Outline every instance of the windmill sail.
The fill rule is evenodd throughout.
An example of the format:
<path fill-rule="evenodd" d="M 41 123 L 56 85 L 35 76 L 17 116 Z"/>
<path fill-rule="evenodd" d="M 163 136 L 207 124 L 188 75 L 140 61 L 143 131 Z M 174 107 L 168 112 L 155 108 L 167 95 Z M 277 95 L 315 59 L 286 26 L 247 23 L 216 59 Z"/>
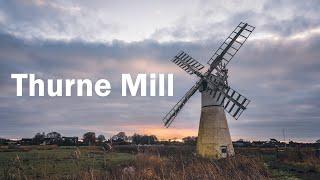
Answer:
<path fill-rule="evenodd" d="M 179 112 L 190 98 L 199 88 L 201 84 L 202 80 L 200 80 L 182 97 L 179 101 L 167 114 L 163 119 L 164 125 L 167 127 L 169 127 L 172 122 L 175 118 Z"/>
<path fill-rule="evenodd" d="M 223 99 L 224 105 L 223 105 L 225 110 L 232 116 L 236 119 L 238 119 L 241 115 L 242 113 L 247 107 L 250 102 L 251 101 L 233 89 L 229 87 L 230 88 L 225 89 L 225 91 L 229 96 L 225 99 L 224 97 Z"/>
<path fill-rule="evenodd" d="M 171 61 L 178 65 L 180 67 L 184 70 L 191 75 L 194 74 L 201 76 L 201 72 L 200 72 L 204 67 L 203 65 L 194 59 L 186 53 L 184 51 L 180 51 Z"/>
<path fill-rule="evenodd" d="M 215 68 L 218 72 L 222 67 L 225 67 L 231 60 L 242 46 L 253 31 L 256 28 L 246 23 L 241 22 L 232 32 L 222 44 L 215 52 L 214 54 L 207 63 L 211 66 L 209 72 L 211 73 Z"/>
<path fill-rule="evenodd" d="M 228 113 L 236 119 L 240 117 L 242 113 L 247 107 L 250 102 L 251 101 L 239 93 L 235 90 L 228 86 L 220 84 L 217 79 L 213 78 L 213 79 L 208 81 L 208 90 L 212 92 L 209 93 L 212 95 L 212 98 L 215 98 L 217 102 L 221 104 Z"/>

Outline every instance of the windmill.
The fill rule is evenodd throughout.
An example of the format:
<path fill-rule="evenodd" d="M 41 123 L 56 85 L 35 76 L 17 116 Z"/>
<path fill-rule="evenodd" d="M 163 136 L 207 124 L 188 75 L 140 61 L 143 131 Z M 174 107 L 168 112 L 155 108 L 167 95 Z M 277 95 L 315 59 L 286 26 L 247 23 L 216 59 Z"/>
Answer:
<path fill-rule="evenodd" d="M 250 102 L 250 100 L 243 96 L 228 85 L 228 71 L 226 67 L 231 60 L 242 46 L 255 28 L 249 24 L 241 22 L 232 32 L 213 55 L 208 62 L 209 68 L 204 72 L 204 66 L 186 53 L 181 50 L 171 61 L 191 75 L 195 74 L 199 79 L 191 88 L 166 115 L 163 119 L 164 125 L 168 128 L 186 103 L 193 96 L 198 89 L 201 94 L 201 112 L 197 144 L 197 153 L 201 156 L 211 158 L 221 158 L 234 155 L 234 151 L 228 126 L 226 116 L 224 110 L 226 111 L 237 120 Z"/>

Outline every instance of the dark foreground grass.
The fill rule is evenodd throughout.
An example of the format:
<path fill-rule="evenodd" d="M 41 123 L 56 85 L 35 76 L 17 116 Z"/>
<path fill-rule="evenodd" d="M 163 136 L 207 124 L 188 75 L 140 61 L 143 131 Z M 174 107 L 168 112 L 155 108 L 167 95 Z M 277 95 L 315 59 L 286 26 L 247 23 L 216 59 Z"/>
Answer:
<path fill-rule="evenodd" d="M 252 156 L 257 157 L 263 160 L 268 168 L 272 178 L 279 179 L 301 179 L 320 180 L 320 158 L 316 156 L 315 148 L 296 148 L 290 147 L 288 148 L 238 148 L 236 153 L 248 156 Z"/>
<path fill-rule="evenodd" d="M 118 179 L 173 179 L 177 180 L 182 179 L 269 179 L 269 173 L 260 158 L 250 158 L 240 155 L 235 157 L 222 160 L 208 160 L 197 157 L 194 153 L 194 147 L 186 147 L 176 146 L 170 147 L 166 146 L 150 147 L 123 146 L 117 148 L 112 152 L 106 152 L 100 147 L 65 148 L 61 147 L 27 147 L 14 150 L 0 149 L 0 179 Z"/>
<path fill-rule="evenodd" d="M 16 151 L 0 152 L 0 179 L 77 179 L 82 178 L 82 174 L 87 174 L 91 177 L 100 174 L 110 167 L 125 164 L 130 164 L 135 160 L 134 155 L 126 153 L 118 153 L 114 152 L 108 153 L 104 152 L 100 147 L 70 148 L 57 148 L 43 149 L 29 149 L 28 151 L 19 149 Z"/>
<path fill-rule="evenodd" d="M 209 160 L 195 156 L 195 146 L 129 146 L 115 146 L 111 152 L 107 152 L 102 148 L 97 146 L 89 147 L 64 147 L 50 146 L 0 147 L 0 179 L 118 179 L 173 179 L 177 180 L 184 179 L 290 179 L 320 179 L 320 159 L 316 157 L 314 149 L 310 148 L 288 148 L 284 149 L 274 148 L 236 148 L 236 157 L 219 160 Z"/>

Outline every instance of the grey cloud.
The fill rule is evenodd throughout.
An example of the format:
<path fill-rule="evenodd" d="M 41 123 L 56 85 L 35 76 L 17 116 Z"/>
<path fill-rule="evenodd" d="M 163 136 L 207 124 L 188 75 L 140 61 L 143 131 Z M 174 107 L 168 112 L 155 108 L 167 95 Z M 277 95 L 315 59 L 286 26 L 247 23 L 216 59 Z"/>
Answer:
<path fill-rule="evenodd" d="M 30 135 L 35 129 L 44 130 L 61 129 L 66 133 L 76 133 L 80 136 L 83 131 L 91 129 L 110 135 L 116 129 L 122 129 L 134 131 L 132 128 L 146 125 L 161 126 L 161 118 L 187 90 L 191 86 L 195 79 L 186 74 L 176 74 L 175 87 L 175 98 L 122 97 L 120 93 L 120 75 L 123 70 L 122 64 L 129 62 L 136 63 L 140 58 L 154 61 L 155 65 L 165 64 L 165 68 L 177 67 L 168 60 L 181 48 L 204 64 L 211 54 L 212 47 L 216 47 L 218 43 L 209 40 L 204 43 L 184 43 L 180 42 L 166 43 L 158 43 L 154 41 L 147 41 L 128 43 L 117 41 L 111 44 L 87 43 L 79 41 L 70 42 L 56 41 L 58 42 L 25 41 L 3 34 L 4 43 L 0 43 L 1 59 L 1 89 L 5 87 L 11 91 L 7 93 L 1 90 L 1 118 L 3 136 L 14 136 L 20 132 Z M 320 105 L 318 71 L 319 64 L 317 47 L 319 43 L 319 36 L 314 36 L 309 39 L 301 40 L 270 41 L 264 40 L 249 41 L 240 51 L 230 65 L 230 85 L 252 100 L 249 108 L 238 122 L 230 119 L 231 132 L 236 136 L 246 137 L 256 133 L 261 134 L 261 138 L 266 138 L 279 131 L 280 127 L 285 126 L 290 131 L 294 131 L 300 128 L 301 132 L 292 136 L 310 140 L 315 139 L 320 135 L 313 128 L 320 123 L 318 119 L 320 115 L 317 110 Z M 75 69 L 88 72 L 88 78 L 111 78 L 114 86 L 111 96 L 105 98 L 93 97 L 78 97 L 50 98 L 44 97 L 32 98 L 25 96 L 20 98 L 14 96 L 15 84 L 9 78 L 10 73 L 20 71 L 50 73 L 44 78 L 49 78 L 50 76 L 67 77 L 69 72 Z M 199 117 L 200 101 L 198 93 L 187 105 L 174 123 L 174 127 L 184 127 L 196 130 Z M 88 66 L 89 63 L 98 64 L 109 60 L 114 58 L 117 63 L 103 70 Z M 20 127 L 24 127 L 29 130 L 20 131 Z M 302 125 L 302 120 L 308 123 Z M 72 130 L 74 126 L 78 131 Z"/>
<path fill-rule="evenodd" d="M 2 30 L 8 33 L 14 34 L 26 39 L 31 39 L 35 38 L 44 39 L 48 38 L 53 39 L 59 38 L 66 39 L 85 39 L 90 40 L 97 39 L 96 35 L 102 36 L 106 32 L 110 33 L 117 32 L 120 27 L 115 23 L 111 21 L 113 17 L 100 17 L 98 12 L 95 8 L 89 9 L 85 7 L 81 7 L 71 2 L 43 1 L 18 1 L 15 0 L 11 1 L 0 1 L 0 14 L 2 21 L 0 21 L 0 26 Z M 108 18 L 110 23 L 107 22 Z"/>
<path fill-rule="evenodd" d="M 235 1 L 200 1 L 194 4 L 190 2 L 184 2 L 185 6 L 180 6 L 179 2 L 170 2 L 168 6 L 157 2 L 157 8 L 146 2 L 140 5 L 121 2 L 112 4 L 108 2 L 103 3 L 94 1 L 89 3 L 81 1 L 69 2 L 45 1 L 41 3 L 37 1 L 0 1 L 0 25 L 1 29 L 12 34 L 18 35 L 22 38 L 45 39 L 56 39 L 81 40 L 98 42 L 111 41 L 116 37 L 121 38 L 120 34 L 124 32 L 131 33 L 130 29 L 139 29 L 142 31 L 141 27 L 128 27 L 132 26 L 131 22 L 140 22 L 133 18 L 145 20 L 156 11 L 174 11 L 178 13 L 173 17 L 169 16 L 165 19 L 172 19 L 166 26 L 156 24 L 149 30 L 144 32 L 144 37 L 141 39 L 153 39 L 158 40 L 169 36 L 173 41 L 182 40 L 203 40 L 212 38 L 215 39 L 227 33 L 237 25 L 241 20 L 255 25 L 260 31 L 260 33 L 270 33 L 285 36 L 290 36 L 310 29 L 319 27 L 319 18 L 318 14 L 320 5 L 318 1 L 284 1 Z M 161 21 L 170 12 L 162 14 L 161 18 L 156 16 L 150 16 L 157 19 L 152 19 L 148 25 L 153 22 Z M 119 19 L 118 23 L 114 21 L 115 16 L 123 16 L 123 22 Z M 114 9 L 120 9 L 124 12 L 120 14 L 114 13 Z M 146 15 L 141 14 L 139 8 L 144 9 Z M 129 6 L 134 7 L 135 12 L 131 12 Z M 137 12 L 140 16 L 134 16 Z M 115 14 L 106 13 L 110 11 Z"/>
<path fill-rule="evenodd" d="M 0 37 L 0 106 L 1 136 L 9 137 L 24 136 L 30 136 L 37 131 L 57 130 L 68 135 L 79 135 L 88 130 L 93 130 L 110 135 L 115 131 L 122 130 L 134 132 L 137 127 L 146 125 L 161 127 L 161 118 L 191 86 L 196 79 L 186 74 L 169 61 L 181 48 L 204 65 L 222 41 L 239 22 L 243 20 L 257 26 L 256 32 L 252 35 L 253 39 L 256 33 L 270 33 L 279 35 L 281 40 L 263 39 L 249 40 L 242 48 L 230 64 L 230 85 L 252 101 L 248 109 L 239 121 L 235 121 L 230 118 L 231 133 L 236 137 L 251 137 L 256 136 L 262 139 L 270 137 L 282 137 L 281 128 L 287 128 L 291 137 L 312 141 L 319 138 L 320 134 L 317 130 L 320 115 L 318 111 L 320 104 L 319 71 L 320 65 L 319 61 L 320 34 L 312 34 L 308 37 L 300 39 L 291 39 L 287 37 L 319 26 L 318 5 L 317 0 L 306 3 L 296 1 L 288 3 L 284 2 L 279 4 L 266 2 L 261 8 L 257 7 L 250 10 L 239 9 L 227 15 L 224 21 L 205 21 L 207 16 L 211 18 L 217 15 L 209 7 L 194 20 L 184 15 L 174 25 L 167 28 L 161 28 L 148 39 L 141 41 L 128 43 L 123 41 L 115 40 L 107 43 L 87 42 L 80 38 L 67 41 L 56 41 L 39 38 L 30 39 L 20 36 L 14 37 L 14 33 L 25 32 L 23 22 L 31 22 L 28 26 L 37 24 L 41 21 L 49 22 L 45 17 L 41 17 L 43 9 L 39 8 L 34 5 L 24 4 L 1 3 L 5 5 L 7 20 L 14 22 L 9 34 L 7 29 L 2 25 Z M 89 78 L 94 80 L 100 78 L 108 78 L 113 86 L 111 95 L 105 98 L 95 97 L 71 97 L 55 98 L 41 97 L 37 98 L 23 97 L 15 97 L 15 86 L 14 81 L 10 79 L 10 73 L 35 73 L 44 79 L 53 77 L 66 78 Z M 167 97 L 120 97 L 120 73 L 137 73 L 150 72 L 149 69 L 164 73 L 171 72 L 175 73 L 175 96 L 171 98 Z M 199 92 L 186 106 L 173 124 L 174 128 L 184 128 L 197 130 L 200 110 Z M 175 37 L 172 42 L 159 43 L 155 39 L 169 35 Z M 9 11 L 19 5 L 32 11 L 31 15 L 22 9 L 16 13 Z M 282 19 L 276 19 L 277 12 L 288 11 L 289 16 Z M 59 9 L 52 8 L 47 15 L 51 17 L 58 13 Z M 198 39 L 190 42 L 177 41 L 186 37 Z M 55 28 L 63 31 L 66 25 L 57 23 Z M 141 69 L 134 66 L 142 62 Z"/>
<path fill-rule="evenodd" d="M 158 39 L 169 37 L 179 40 L 204 40 L 212 38 L 217 39 L 223 37 L 227 34 L 241 21 L 254 25 L 259 31 L 259 33 L 264 33 L 276 35 L 283 37 L 288 37 L 315 28 L 319 28 L 320 24 L 320 19 L 318 15 L 320 5 L 318 1 L 262 1 L 258 3 L 261 7 L 258 6 L 256 2 L 251 1 L 243 2 L 225 1 L 220 9 L 221 4 L 215 1 L 202 1 L 202 3 L 194 13 L 186 14 L 176 21 L 170 26 L 155 30 L 151 37 L 151 38 Z M 247 3 L 249 8 L 242 8 Z M 219 16 L 222 16 L 220 21 Z"/>
<path fill-rule="evenodd" d="M 120 74 L 127 72 L 129 67 L 123 67 L 123 64 L 141 59 L 146 59 L 164 67 L 172 67 L 169 57 L 177 53 L 176 48 L 188 47 L 193 50 L 192 46 L 198 46 L 192 43 L 180 44 L 160 44 L 153 41 L 147 41 L 127 44 L 127 43 L 116 41 L 110 44 L 75 42 L 69 42 L 25 41 L 2 33 L 0 46 L 1 77 L 0 85 L 1 91 L 1 118 L 1 136 L 6 136 L 10 137 L 24 135 L 19 132 L 29 135 L 36 129 L 41 130 L 64 129 L 74 127 L 78 129 L 77 135 L 85 129 L 103 127 L 103 132 L 112 132 L 125 126 L 132 125 L 139 127 L 139 124 L 148 125 L 156 125 L 161 126 L 161 118 L 175 100 L 169 98 L 127 97 L 120 97 Z M 70 72 L 75 70 L 81 72 L 86 71 L 87 75 L 83 77 L 92 79 L 105 78 L 111 80 L 112 88 L 112 92 L 110 96 L 105 98 L 93 97 L 66 97 L 62 98 L 38 97 L 15 97 L 15 81 L 9 78 L 11 73 L 36 73 L 37 77 L 44 79 L 51 78 L 79 78 L 79 76 L 70 76 Z M 101 69 L 100 67 L 92 66 L 89 64 L 95 64 L 99 66 L 110 60 L 114 59 L 116 63 Z M 176 89 L 176 93 L 180 96 L 186 89 Z M 18 130 L 22 127 L 29 130 L 29 132 Z M 193 82 L 183 83 L 180 81 L 182 85 L 187 86 Z M 179 80 L 179 73 L 175 78 Z M 26 87 L 24 93 L 29 89 Z"/>

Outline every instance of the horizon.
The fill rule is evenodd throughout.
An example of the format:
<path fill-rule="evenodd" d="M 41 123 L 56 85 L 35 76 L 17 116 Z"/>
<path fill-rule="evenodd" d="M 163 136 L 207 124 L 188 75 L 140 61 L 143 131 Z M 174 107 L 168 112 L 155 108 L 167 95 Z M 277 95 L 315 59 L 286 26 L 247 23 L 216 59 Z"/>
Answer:
<path fill-rule="evenodd" d="M 121 131 L 131 134 L 136 133 L 153 134 L 161 138 L 197 136 L 200 117 L 200 94 L 196 93 L 189 101 L 168 129 L 163 126 L 162 119 L 166 114 L 194 83 L 196 79 L 186 73 L 170 61 L 182 49 L 204 65 L 223 41 L 241 21 L 257 27 L 247 41 L 228 65 L 230 86 L 252 101 L 238 121 L 227 115 L 232 140 L 243 139 L 247 140 L 275 138 L 279 140 L 283 139 L 283 128 L 286 132 L 286 138 L 298 142 L 314 142 L 320 138 L 320 60 L 320 28 L 320 1 L 250 1 L 210 1 L 174 1 L 140 1 L 140 3 L 121 1 L 114 2 L 108 1 L 104 4 L 98 1 L 89 2 L 84 1 L 68 2 L 35 0 L 22 2 L 14 0 L 8 2 L 0 1 L 0 138 L 32 137 L 38 132 L 47 132 L 56 131 L 67 136 L 72 135 L 80 137 L 86 132 L 90 131 L 109 137 Z M 9 76 L 14 73 L 34 74 L 41 79 L 87 78 L 95 81 L 101 78 L 107 78 L 112 86 L 112 91 L 108 97 L 100 97 L 96 95 L 89 97 L 28 97 L 25 92 L 21 97 L 16 97 L 16 81 Z M 121 76 L 124 72 L 134 76 L 140 73 L 149 74 L 153 73 L 174 74 L 173 96 L 121 97 Z M 28 88 L 24 84 L 23 91 L 28 92 Z"/>
<path fill-rule="evenodd" d="M 239 138 L 231 137 L 233 142 L 238 141 L 240 140 L 253 142 L 254 141 L 267 141 L 271 139 L 275 139 L 281 142 L 289 143 L 290 141 L 300 143 L 316 143 L 316 141 L 320 140 L 320 139 L 318 139 L 314 141 L 306 141 L 292 138 L 292 139 L 286 137 L 285 141 L 283 138 L 284 137 L 271 137 L 264 139 L 250 139 L 238 137 Z M 178 141 L 182 141 L 183 138 L 188 137 L 197 137 L 197 134 L 195 135 L 180 136 L 178 137 L 175 136 L 164 138 L 160 136 L 160 137 L 156 135 L 151 133 L 135 132 L 131 134 L 127 134 L 125 131 L 127 137 L 133 136 L 135 134 L 151 136 L 149 135 L 155 135 L 158 139 L 158 141 L 167 141 L 171 140 Z M 58 131 L 51 131 L 49 132 L 36 132 L 39 133 L 43 133 L 47 134 L 51 132 L 56 132 L 60 133 L 62 137 L 78 137 L 80 141 L 81 139 L 82 141 L 83 135 L 70 135 L 66 136 Z M 24 136 L 12 138 L 4 138 L 0 136 L 0 139 L 19 140 L 20 140 L 23 138 L 33 138 L 36 133 L 31 136 L 27 136 L 23 137 Z M 118 132 L 110 136 L 105 136 L 106 138 L 107 139 L 111 139 L 110 138 L 120 132 Z M 105 134 L 96 134 L 96 138 L 97 137 L 100 135 L 104 135 Z M 82 133 L 85 134 L 86 132 Z"/>

